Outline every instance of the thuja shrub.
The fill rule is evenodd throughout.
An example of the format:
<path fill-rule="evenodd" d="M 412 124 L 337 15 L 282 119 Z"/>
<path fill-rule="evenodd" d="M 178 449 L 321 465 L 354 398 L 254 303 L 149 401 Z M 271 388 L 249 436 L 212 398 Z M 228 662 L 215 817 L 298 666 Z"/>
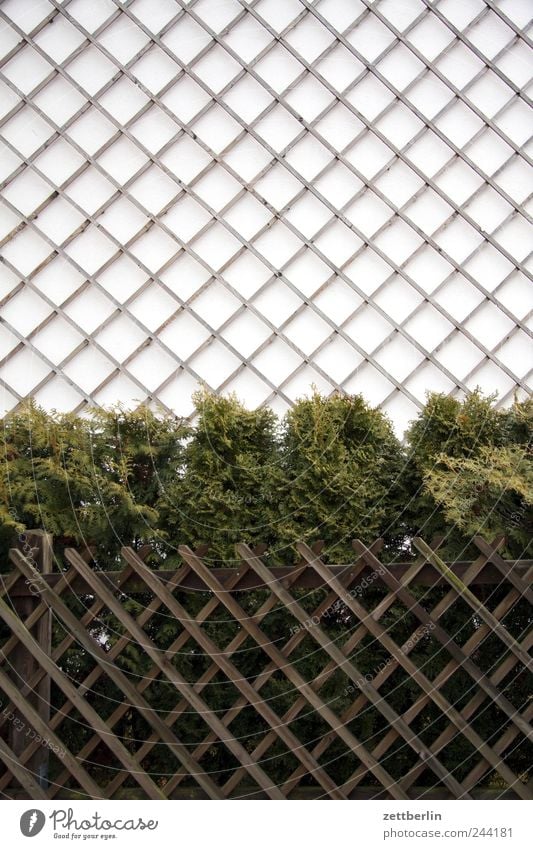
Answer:
<path fill-rule="evenodd" d="M 310 542 L 322 538 L 325 543 L 324 555 L 328 560 L 340 562 L 352 559 L 351 541 L 357 537 L 368 543 L 382 535 L 391 543 L 404 533 L 401 505 L 403 500 L 402 470 L 404 461 L 402 447 L 385 415 L 379 410 L 371 408 L 360 396 L 350 397 L 335 395 L 328 399 L 314 392 L 311 397 L 298 401 L 285 417 L 281 435 L 282 478 L 280 483 L 278 541 L 290 547 L 299 540 Z"/>
<path fill-rule="evenodd" d="M 56 551 L 68 546 L 94 546 L 96 563 L 102 568 L 116 567 L 121 545 L 137 545 L 149 541 L 157 545 L 166 535 L 159 527 L 158 499 L 169 471 L 181 463 L 182 445 L 190 430 L 183 423 L 169 416 L 157 416 L 145 407 L 128 413 L 119 407 L 109 410 L 96 410 L 85 416 L 46 412 L 31 402 L 3 419 L 3 453 L 0 480 L 2 500 L 0 508 L 0 541 L 3 565 L 6 561 L 6 549 L 23 530 L 41 528 L 54 535 Z"/>
<path fill-rule="evenodd" d="M 280 448 L 275 415 L 268 409 L 248 410 L 234 397 L 217 397 L 202 390 L 194 396 L 197 415 L 195 426 L 183 451 L 183 461 L 161 490 L 159 505 L 161 523 L 174 543 L 195 546 L 206 541 L 211 545 L 206 559 L 214 566 L 221 560 L 231 563 L 235 560 L 235 543 L 274 542 L 276 526 L 272 508 L 282 483 Z"/>
<path fill-rule="evenodd" d="M 404 517 L 414 533 L 429 539 L 435 535 L 442 535 L 445 539 L 443 550 L 449 558 L 475 556 L 476 551 L 470 542 L 476 533 L 488 538 L 502 534 L 506 536 L 508 555 L 527 558 L 533 536 L 533 475 L 532 452 L 533 424 L 533 400 L 517 403 L 504 410 L 496 409 L 494 396 L 486 397 L 476 392 L 463 401 L 439 394 L 430 395 L 424 409 L 406 433 L 404 482 L 409 498 L 406 503 Z"/>
<path fill-rule="evenodd" d="M 196 416 L 194 427 L 173 416 L 158 415 L 146 408 L 89 411 L 82 416 L 46 412 L 31 402 L 3 418 L 3 454 L 0 475 L 0 541 L 3 569 L 7 568 L 7 549 L 24 529 L 41 528 L 55 535 L 56 547 L 87 544 L 95 549 L 95 566 L 116 569 L 122 545 L 154 545 L 154 562 L 165 558 L 172 566 L 178 544 L 210 543 L 209 564 L 235 563 L 235 542 L 266 543 L 274 562 L 292 562 L 296 557 L 295 542 L 324 539 L 324 557 L 329 563 L 352 560 L 351 540 L 357 537 L 368 543 L 379 536 L 384 537 L 386 559 L 410 557 L 412 536 L 445 536 L 443 554 L 467 558 L 475 554 L 472 536 L 506 534 L 508 555 L 524 558 L 532 543 L 533 513 L 531 446 L 533 427 L 533 402 L 516 403 L 507 410 L 497 409 L 494 398 L 475 393 L 463 401 L 439 394 L 431 394 L 401 443 L 384 413 L 368 405 L 360 396 L 322 396 L 316 393 L 299 400 L 280 422 L 270 410 L 249 410 L 234 397 L 218 397 L 203 391 L 195 396 Z"/>

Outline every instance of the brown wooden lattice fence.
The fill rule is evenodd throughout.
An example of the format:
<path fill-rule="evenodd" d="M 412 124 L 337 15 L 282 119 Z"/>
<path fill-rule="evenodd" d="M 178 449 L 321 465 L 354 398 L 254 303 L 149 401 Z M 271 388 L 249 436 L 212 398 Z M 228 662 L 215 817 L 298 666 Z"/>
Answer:
<path fill-rule="evenodd" d="M 319 545 L 298 544 L 301 562 L 288 568 L 270 567 L 264 547 L 236 546 L 243 563 L 237 568 L 207 568 L 206 549 L 179 548 L 182 564 L 175 570 L 153 568 L 145 562 L 151 550 L 123 548 L 120 572 L 95 570 L 90 551 L 65 550 L 65 565 L 54 572 L 51 538 L 35 531 L 23 549 L 10 550 L 10 571 L 2 575 L 0 699 L 0 792 L 4 798 L 332 798 L 533 798 L 531 774 L 524 766 L 532 752 L 531 617 L 533 561 L 505 561 L 500 554 L 504 540 L 475 540 L 480 555 L 474 561 L 446 564 L 438 554 L 439 544 L 415 539 L 416 560 L 384 565 L 380 540 L 368 547 L 354 540 L 354 561 L 346 566 L 325 565 Z"/>

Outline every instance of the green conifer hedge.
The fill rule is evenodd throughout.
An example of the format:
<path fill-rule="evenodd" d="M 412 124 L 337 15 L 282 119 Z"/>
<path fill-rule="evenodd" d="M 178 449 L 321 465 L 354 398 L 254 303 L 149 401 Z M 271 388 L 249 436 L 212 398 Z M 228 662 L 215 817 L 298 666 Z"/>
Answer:
<path fill-rule="evenodd" d="M 210 543 L 210 564 L 233 561 L 235 542 L 266 543 L 275 562 L 291 562 L 296 541 L 323 539 L 328 562 L 351 560 L 351 540 L 357 536 L 367 542 L 384 536 L 387 559 L 407 556 L 411 537 L 444 534 L 446 555 L 468 557 L 472 534 L 507 534 L 508 554 L 524 558 L 531 549 L 533 523 L 533 471 L 532 460 L 533 400 L 501 410 L 477 391 L 464 401 L 433 393 L 401 442 L 395 435 L 386 416 L 359 397 L 324 397 L 316 393 L 298 401 L 281 422 L 269 409 L 248 410 L 233 396 L 220 398 L 203 391 L 195 396 L 197 415 L 193 426 L 167 415 L 156 415 L 144 406 L 132 412 L 119 408 L 91 411 L 84 415 L 48 413 L 31 402 L 3 419 L 3 460 L 1 468 L 0 543 L 6 568 L 6 552 L 17 533 L 29 528 L 42 528 L 53 534 L 57 545 L 96 545 L 98 566 L 111 569 L 116 564 L 121 545 L 152 543 L 158 556 L 174 559 L 177 544 Z"/>

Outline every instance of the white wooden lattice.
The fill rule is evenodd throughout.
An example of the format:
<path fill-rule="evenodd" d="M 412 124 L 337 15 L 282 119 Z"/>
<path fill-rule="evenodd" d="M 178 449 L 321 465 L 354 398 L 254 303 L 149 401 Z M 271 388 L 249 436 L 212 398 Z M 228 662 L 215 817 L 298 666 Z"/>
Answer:
<path fill-rule="evenodd" d="M 281 412 L 313 384 L 323 391 L 360 392 L 387 411 L 401 431 L 431 389 L 462 394 L 477 387 L 499 392 L 502 405 L 526 394 L 531 373 L 530 176 L 527 143 L 531 128 L 531 45 L 527 33 L 530 4 L 519 0 L 255 0 L 63 0 L 6 0 L 0 3 L 0 162 L 2 189 L 0 224 L 1 283 L 0 368 L 4 409 L 10 409 L 31 393 L 43 406 L 78 410 L 89 404 L 152 402 L 189 416 L 191 392 L 200 381 L 219 392 L 234 391 L 251 405 L 269 404 Z"/>

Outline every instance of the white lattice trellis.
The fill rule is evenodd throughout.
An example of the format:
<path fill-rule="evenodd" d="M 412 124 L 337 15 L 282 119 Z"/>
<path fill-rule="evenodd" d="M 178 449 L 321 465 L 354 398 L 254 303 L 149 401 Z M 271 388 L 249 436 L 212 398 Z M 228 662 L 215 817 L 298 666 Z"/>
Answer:
<path fill-rule="evenodd" d="M 530 190 L 529 160 L 531 45 L 527 35 L 529 3 L 518 0 L 256 0 L 129 0 L 4 0 L 0 5 L 1 284 L 0 365 L 4 410 L 31 394 L 46 407 L 81 409 L 88 404 L 154 402 L 185 415 L 191 414 L 190 394 L 200 380 L 218 392 L 234 391 L 251 405 L 270 404 L 281 412 L 313 384 L 323 391 L 360 392 L 387 411 L 401 430 L 423 402 L 427 388 L 462 394 L 477 386 L 500 393 L 500 404 L 527 393 L 531 373 Z"/>

